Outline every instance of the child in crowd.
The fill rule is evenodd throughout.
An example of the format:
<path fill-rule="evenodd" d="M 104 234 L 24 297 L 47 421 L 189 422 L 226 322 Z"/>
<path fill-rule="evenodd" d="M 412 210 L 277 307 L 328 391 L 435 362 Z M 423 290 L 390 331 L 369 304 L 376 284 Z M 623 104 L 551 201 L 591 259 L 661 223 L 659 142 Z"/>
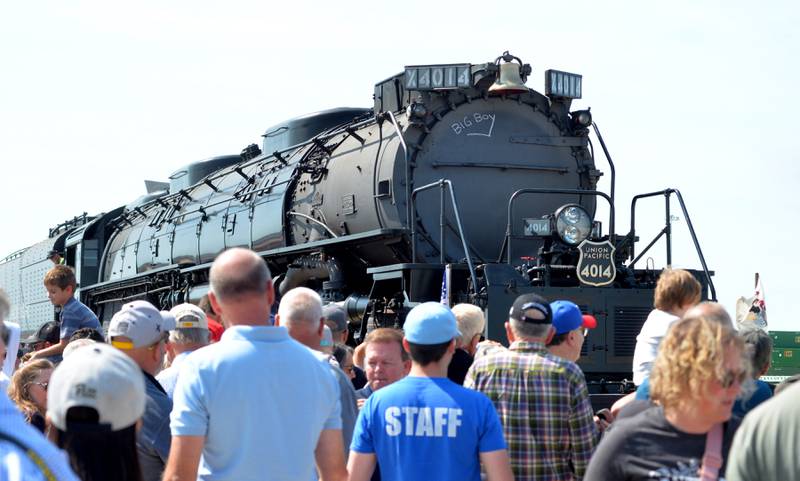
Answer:
<path fill-rule="evenodd" d="M 639 387 L 649 376 L 661 342 L 672 324 L 679 320 L 687 310 L 700 302 L 702 287 L 690 272 L 679 269 L 664 269 L 660 275 L 656 287 L 654 297 L 654 310 L 650 313 L 637 337 L 633 358 L 633 381 Z"/>
<path fill-rule="evenodd" d="M 44 284 L 48 293 L 48 298 L 54 305 L 62 307 L 60 315 L 60 342 L 54 345 L 27 355 L 29 359 L 44 358 L 62 354 L 72 335 L 76 330 L 87 327 L 100 331 L 100 324 L 95 314 L 86 306 L 74 297 L 75 290 L 77 286 L 75 275 L 71 267 L 63 265 L 56 265 L 46 273 L 44 280 Z"/>

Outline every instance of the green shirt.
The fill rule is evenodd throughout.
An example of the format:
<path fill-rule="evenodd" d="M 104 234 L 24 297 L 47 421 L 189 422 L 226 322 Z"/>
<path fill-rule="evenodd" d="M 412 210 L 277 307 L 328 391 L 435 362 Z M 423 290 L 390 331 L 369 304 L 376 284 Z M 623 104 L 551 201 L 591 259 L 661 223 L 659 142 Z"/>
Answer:
<path fill-rule="evenodd" d="M 729 453 L 726 480 L 734 481 L 800 480 L 800 384 L 789 387 L 768 401 L 763 403 L 747 414 L 736 434 Z"/>

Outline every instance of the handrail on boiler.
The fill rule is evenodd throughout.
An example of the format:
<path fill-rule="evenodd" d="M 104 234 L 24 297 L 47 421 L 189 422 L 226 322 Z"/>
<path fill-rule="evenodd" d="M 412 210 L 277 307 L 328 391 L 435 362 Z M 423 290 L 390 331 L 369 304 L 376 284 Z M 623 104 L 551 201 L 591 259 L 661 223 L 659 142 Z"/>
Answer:
<path fill-rule="evenodd" d="M 457 203 L 452 182 L 447 179 L 440 179 L 438 181 L 425 185 L 413 190 L 410 199 L 411 212 L 416 212 L 413 208 L 413 204 L 417 194 L 423 191 L 438 187 L 440 188 L 440 260 L 443 265 L 445 262 L 445 252 L 444 233 L 446 224 L 445 215 L 445 190 L 449 187 L 450 198 L 460 238 L 471 277 L 473 288 L 477 290 L 477 279 L 474 267 L 471 260 L 460 217 Z M 416 262 L 416 218 L 411 224 L 412 262 Z"/>
<path fill-rule="evenodd" d="M 405 171 L 405 185 L 407 204 L 407 224 L 412 227 L 412 232 L 414 223 L 412 217 L 414 211 L 411 205 L 411 184 L 410 180 L 411 176 L 410 169 L 410 161 L 407 146 L 399 125 L 394 115 L 390 110 L 384 113 L 390 120 L 395 130 L 401 144 L 404 153 Z"/>

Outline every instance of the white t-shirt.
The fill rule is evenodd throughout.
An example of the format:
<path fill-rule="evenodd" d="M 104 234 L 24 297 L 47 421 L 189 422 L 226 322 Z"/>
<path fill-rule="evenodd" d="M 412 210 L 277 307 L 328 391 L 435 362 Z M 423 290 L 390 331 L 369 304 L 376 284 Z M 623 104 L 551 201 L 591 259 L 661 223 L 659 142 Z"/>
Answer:
<path fill-rule="evenodd" d="M 666 334 L 670 326 L 676 321 L 680 319 L 679 317 L 661 310 L 654 309 L 649 315 L 636 339 L 637 341 L 635 348 L 632 367 L 634 384 L 639 385 L 648 378 L 658 351 L 661 341 Z"/>

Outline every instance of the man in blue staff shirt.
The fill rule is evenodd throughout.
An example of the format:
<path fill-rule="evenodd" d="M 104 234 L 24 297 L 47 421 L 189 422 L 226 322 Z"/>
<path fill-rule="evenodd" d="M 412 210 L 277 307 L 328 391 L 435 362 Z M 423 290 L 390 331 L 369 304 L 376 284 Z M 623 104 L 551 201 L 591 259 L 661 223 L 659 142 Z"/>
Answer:
<path fill-rule="evenodd" d="M 420 304 L 411 310 L 405 321 L 403 345 L 412 359 L 412 369 L 407 377 L 374 393 L 366 402 L 359 415 L 353 437 L 348 467 L 351 481 L 368 481 L 378 462 L 382 480 L 387 481 L 410 479 L 451 479 L 479 481 L 481 462 L 490 481 L 513 480 L 513 475 L 510 467 L 501 425 L 493 405 L 485 395 L 462 387 L 447 379 L 447 368 L 456 348 L 456 341 L 460 336 L 454 314 L 447 307 L 435 302 Z"/>

